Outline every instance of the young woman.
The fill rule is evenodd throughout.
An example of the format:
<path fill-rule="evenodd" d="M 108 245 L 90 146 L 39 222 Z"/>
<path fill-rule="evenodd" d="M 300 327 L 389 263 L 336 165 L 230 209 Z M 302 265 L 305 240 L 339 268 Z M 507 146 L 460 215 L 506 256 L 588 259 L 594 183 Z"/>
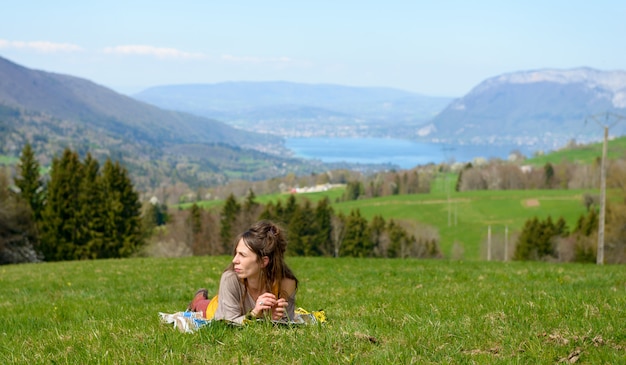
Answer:
<path fill-rule="evenodd" d="M 284 258 L 287 242 L 281 229 L 275 224 L 269 221 L 260 221 L 238 236 L 231 263 L 221 276 L 218 295 L 209 301 L 207 289 L 198 290 L 189 306 L 188 311 L 201 312 L 206 319 L 226 320 L 241 324 L 244 319 L 269 318 L 273 320 L 290 319 L 294 318 L 295 296 L 299 281 L 285 263 Z"/>

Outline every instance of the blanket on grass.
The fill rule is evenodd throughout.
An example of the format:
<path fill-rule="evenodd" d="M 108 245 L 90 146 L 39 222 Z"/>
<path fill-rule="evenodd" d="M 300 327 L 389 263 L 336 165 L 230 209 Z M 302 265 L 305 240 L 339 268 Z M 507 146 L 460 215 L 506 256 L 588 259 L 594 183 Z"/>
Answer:
<path fill-rule="evenodd" d="M 196 312 L 187 311 L 183 312 L 178 312 L 170 314 L 161 312 L 158 313 L 163 323 L 171 324 L 181 332 L 188 333 L 192 333 L 204 326 L 209 325 L 214 321 L 202 318 L 202 312 Z M 282 325 L 307 325 L 327 322 L 324 310 L 309 312 L 302 308 L 296 309 L 294 318 L 290 320 L 271 321 L 275 324 Z M 254 322 L 252 321 L 244 321 L 243 326 Z M 263 321 L 261 318 L 257 321 Z M 233 322 L 232 324 L 239 325 Z"/>

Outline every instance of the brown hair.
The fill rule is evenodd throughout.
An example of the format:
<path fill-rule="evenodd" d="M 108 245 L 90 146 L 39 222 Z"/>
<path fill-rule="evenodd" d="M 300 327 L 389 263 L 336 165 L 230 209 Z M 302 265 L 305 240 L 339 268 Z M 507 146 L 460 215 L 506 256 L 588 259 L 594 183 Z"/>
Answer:
<path fill-rule="evenodd" d="M 283 279 L 287 278 L 295 281 L 297 290 L 298 285 L 298 281 L 294 274 L 284 261 L 284 256 L 287 244 L 283 231 L 278 225 L 268 220 L 262 220 L 255 223 L 236 238 L 233 255 L 235 255 L 238 242 L 243 239 L 247 247 L 257 255 L 257 262 L 263 263 L 263 257 L 267 256 L 269 260 L 267 265 L 261 269 L 261 290 L 271 292 L 278 298 L 282 297 L 287 299 L 289 293 L 283 292 L 281 286 Z M 230 270 L 234 269 L 234 265 L 232 262 L 226 270 Z M 244 279 L 244 284 L 247 292 L 248 287 L 247 279 Z"/>

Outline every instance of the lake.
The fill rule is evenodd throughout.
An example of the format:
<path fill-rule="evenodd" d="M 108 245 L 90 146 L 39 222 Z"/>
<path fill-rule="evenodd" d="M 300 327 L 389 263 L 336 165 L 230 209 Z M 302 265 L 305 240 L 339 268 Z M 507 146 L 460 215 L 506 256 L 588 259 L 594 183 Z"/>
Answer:
<path fill-rule="evenodd" d="M 371 163 L 378 164 L 390 163 L 398 166 L 403 169 L 407 169 L 420 165 L 431 163 L 439 163 L 447 161 L 470 162 L 476 157 L 491 158 L 498 158 L 506 160 L 512 151 L 517 150 L 529 158 L 533 152 L 527 147 L 512 145 L 453 145 L 430 143 L 422 143 L 406 140 L 382 138 L 286 138 L 286 147 L 293 151 L 297 157 L 309 159 L 316 159 L 327 162 Z"/>

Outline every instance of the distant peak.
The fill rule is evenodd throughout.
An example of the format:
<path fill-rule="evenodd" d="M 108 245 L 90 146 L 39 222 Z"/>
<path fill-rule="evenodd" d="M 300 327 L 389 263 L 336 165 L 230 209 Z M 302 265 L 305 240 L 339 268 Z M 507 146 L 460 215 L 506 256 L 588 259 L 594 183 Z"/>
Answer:
<path fill-rule="evenodd" d="M 581 67 L 570 69 L 545 69 L 515 72 L 499 75 L 486 80 L 476 87 L 475 91 L 480 92 L 495 86 L 508 83 L 511 84 L 526 84 L 544 82 L 548 82 L 564 84 L 582 83 L 590 87 L 601 87 L 614 92 L 626 88 L 626 71 L 619 70 L 613 71 L 602 71 L 587 67 Z"/>

